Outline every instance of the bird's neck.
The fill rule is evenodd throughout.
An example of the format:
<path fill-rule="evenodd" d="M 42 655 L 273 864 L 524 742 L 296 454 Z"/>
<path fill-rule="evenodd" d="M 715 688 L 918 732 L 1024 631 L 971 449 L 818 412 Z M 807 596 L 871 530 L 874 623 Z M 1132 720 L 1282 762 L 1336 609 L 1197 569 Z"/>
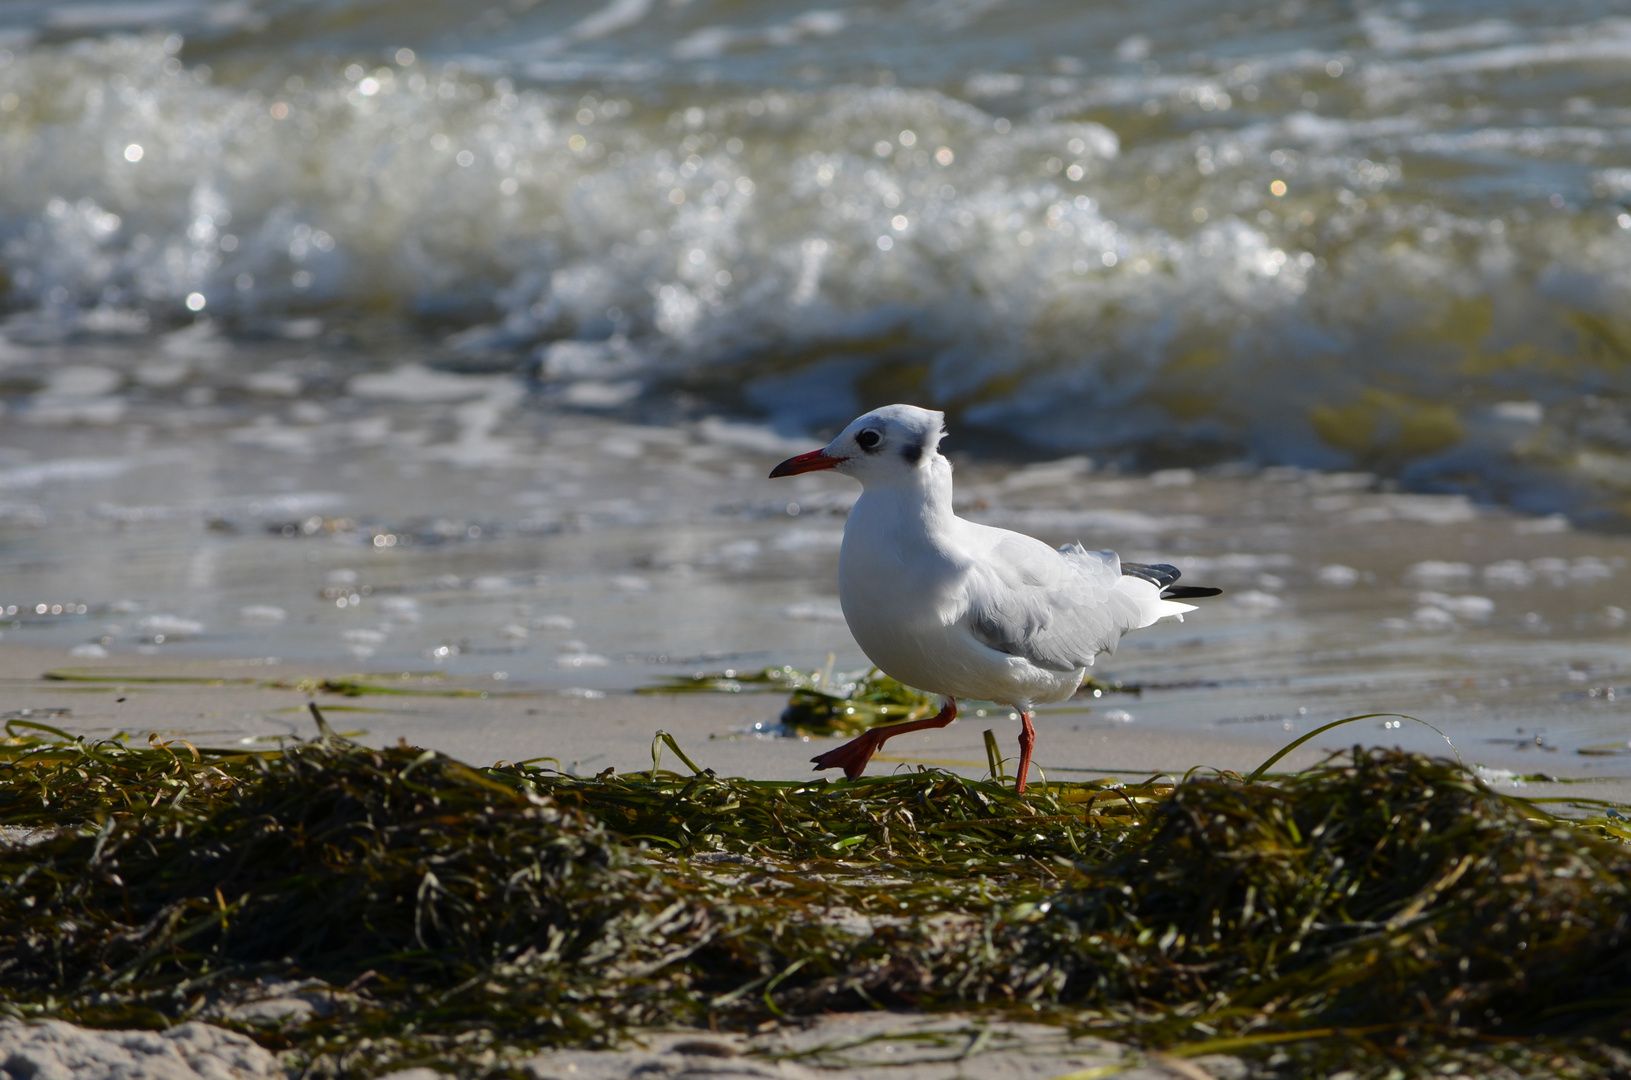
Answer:
<path fill-rule="evenodd" d="M 934 534 L 944 529 L 953 518 L 952 471 L 950 462 L 941 455 L 936 454 L 920 467 L 889 477 L 885 482 L 867 483 L 861 498 L 873 511 L 886 513 L 896 528 Z"/>

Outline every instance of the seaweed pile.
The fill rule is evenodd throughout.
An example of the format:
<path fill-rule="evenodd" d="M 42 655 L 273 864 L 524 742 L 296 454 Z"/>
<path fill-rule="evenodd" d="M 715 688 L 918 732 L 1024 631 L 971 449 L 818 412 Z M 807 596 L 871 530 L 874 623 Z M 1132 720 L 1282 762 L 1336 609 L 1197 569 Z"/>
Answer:
<path fill-rule="evenodd" d="M 751 672 L 731 670 L 672 678 L 641 693 L 745 692 L 787 692 L 789 699 L 776 725 L 756 725 L 758 730 L 791 736 L 823 736 L 860 733 L 869 727 L 933 715 L 939 700 L 908 687 L 875 668 L 858 672 L 833 672 L 830 657 L 828 668 L 806 672 L 784 665 Z"/>
<path fill-rule="evenodd" d="M 913 720 L 932 715 L 940 708 L 940 699 L 909 687 L 874 668 L 848 673 L 832 671 L 830 655 L 828 668 L 805 672 L 786 665 L 754 671 L 727 670 L 672 678 L 637 692 L 655 694 L 710 692 L 715 693 L 786 692 L 789 700 L 775 725 L 755 725 L 759 730 L 792 736 L 854 735 L 876 725 Z M 1076 696 L 1102 697 L 1105 693 L 1139 694 L 1142 688 L 1087 677 Z"/>
<path fill-rule="evenodd" d="M 1184 1056 L 1239 1052 L 1259 1075 L 1631 1076 L 1631 837 L 1614 808 L 1581 802 L 1572 820 L 1485 787 L 1458 765 L 1394 751 L 1359 750 L 1304 773 L 1279 777 L 1195 776 L 1179 784 L 1054 783 L 1019 797 L 1002 785 L 929 770 L 853 781 L 761 782 L 660 769 L 579 779 L 527 762 L 479 769 L 419 748 L 366 749 L 331 734 L 266 753 L 89 741 L 14 722 L 0 763 L 0 923 L 0 1013 L 110 1027 L 153 1027 L 199 1017 L 241 1028 L 314 1076 L 366 1076 L 417 1063 L 468 1075 L 514 1075 L 529 1048 L 612 1042 L 624 1028 L 665 1023 L 738 1029 L 830 1010 L 958 1008 L 1020 1015 Z M 324 1008 L 278 1019 L 232 1007 L 274 985 L 319 986 Z"/>

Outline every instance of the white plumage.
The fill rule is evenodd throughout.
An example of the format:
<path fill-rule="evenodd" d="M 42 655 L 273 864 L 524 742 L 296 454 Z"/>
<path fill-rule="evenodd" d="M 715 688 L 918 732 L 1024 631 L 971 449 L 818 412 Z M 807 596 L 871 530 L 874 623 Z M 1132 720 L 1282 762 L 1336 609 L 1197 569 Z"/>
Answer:
<path fill-rule="evenodd" d="M 1087 551 L 1078 544 L 1056 550 L 1035 538 L 958 518 L 952 511 L 952 465 L 938 450 L 944 414 L 907 405 L 891 405 L 859 417 L 825 448 L 782 462 L 771 477 L 831 468 L 855 477 L 864 487 L 847 520 L 840 558 L 840 598 L 848 626 L 863 651 L 882 671 L 906 684 L 950 699 L 937 717 L 873 729 L 843 747 L 815 758 L 817 768 L 841 767 L 854 778 L 885 740 L 906 731 L 948 724 L 955 718 L 957 697 L 993 701 L 1020 710 L 1023 725 L 1018 789 L 1023 792 L 1034 738 L 1030 715 L 1034 705 L 1066 699 L 1076 691 L 1097 654 L 1112 651 L 1123 634 L 1195 608 L 1161 596 L 1178 574 L 1169 566 L 1124 568 L 1114 551 Z M 1209 595 L 1217 590 L 1185 589 L 1183 595 Z"/>

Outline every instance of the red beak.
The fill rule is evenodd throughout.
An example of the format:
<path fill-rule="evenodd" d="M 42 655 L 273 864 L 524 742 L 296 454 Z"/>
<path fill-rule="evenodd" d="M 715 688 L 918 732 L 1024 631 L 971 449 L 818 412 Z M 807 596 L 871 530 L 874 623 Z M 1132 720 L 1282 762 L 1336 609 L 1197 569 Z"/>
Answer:
<path fill-rule="evenodd" d="M 777 465 L 769 474 L 770 479 L 833 468 L 847 459 L 828 455 L 823 450 L 813 451 L 793 457 Z"/>

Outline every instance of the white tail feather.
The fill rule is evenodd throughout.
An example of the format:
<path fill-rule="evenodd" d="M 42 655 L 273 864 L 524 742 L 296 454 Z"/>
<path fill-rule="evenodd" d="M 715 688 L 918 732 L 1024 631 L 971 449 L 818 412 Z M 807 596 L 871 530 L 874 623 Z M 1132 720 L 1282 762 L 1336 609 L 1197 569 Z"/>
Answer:
<path fill-rule="evenodd" d="M 1160 587 L 1149 581 L 1132 575 L 1124 575 L 1118 579 L 1115 588 L 1130 597 L 1137 603 L 1141 620 L 1135 628 L 1145 628 L 1166 617 L 1177 617 L 1181 622 L 1183 614 L 1196 609 L 1194 605 L 1163 599 L 1160 594 Z"/>

